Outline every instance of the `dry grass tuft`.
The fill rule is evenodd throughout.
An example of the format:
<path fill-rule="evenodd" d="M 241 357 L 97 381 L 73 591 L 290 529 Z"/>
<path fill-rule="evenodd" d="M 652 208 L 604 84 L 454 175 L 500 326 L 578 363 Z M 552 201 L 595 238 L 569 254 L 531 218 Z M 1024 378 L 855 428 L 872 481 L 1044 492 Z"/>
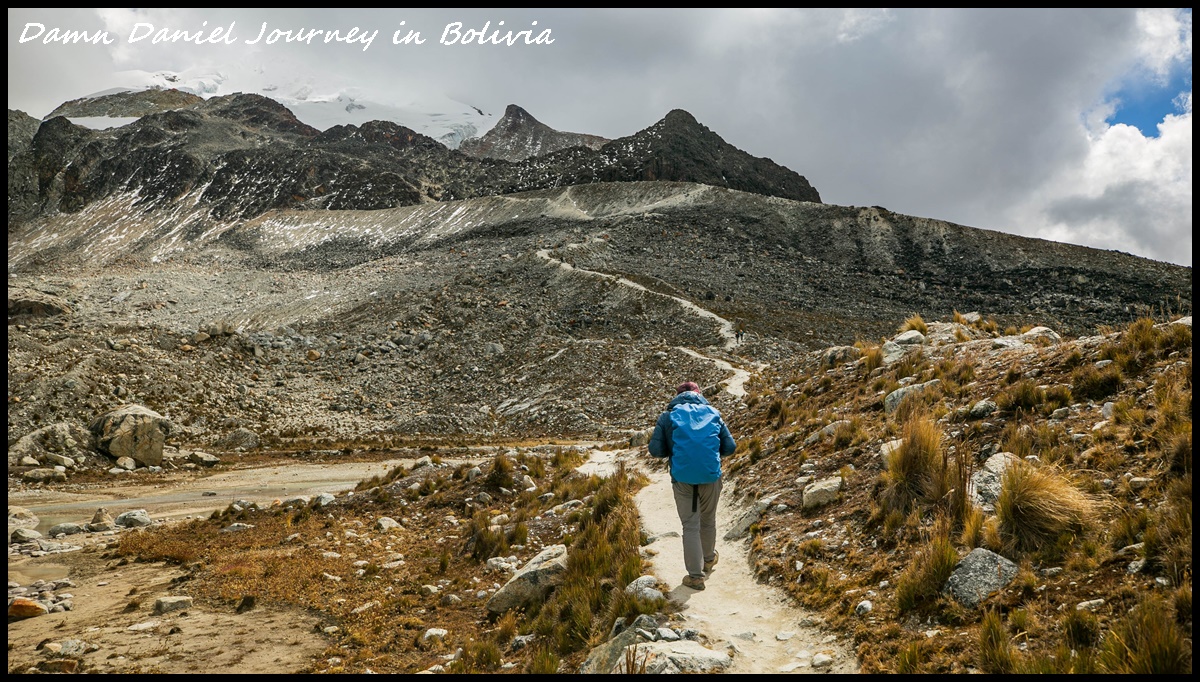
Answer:
<path fill-rule="evenodd" d="M 886 471 L 882 474 L 883 490 L 881 502 L 885 512 L 905 512 L 916 502 L 925 498 L 936 489 L 943 458 L 942 447 L 942 434 L 933 421 L 926 416 L 917 416 L 906 422 L 902 432 L 902 445 L 891 454 Z"/>
<path fill-rule="evenodd" d="M 883 366 L 883 352 L 881 346 L 875 345 L 864 350 L 863 354 L 865 371 L 869 373 L 882 366 Z"/>
<path fill-rule="evenodd" d="M 1021 379 L 1006 390 L 997 395 L 995 401 L 1000 410 L 1008 412 L 1035 412 L 1046 400 L 1046 392 L 1030 379 Z"/>
<path fill-rule="evenodd" d="M 906 319 L 902 326 L 898 329 L 902 333 L 911 330 L 915 330 L 923 334 L 928 334 L 928 328 L 926 323 L 919 314 L 914 314 Z"/>
<path fill-rule="evenodd" d="M 948 518 L 940 517 L 935 525 L 928 545 L 899 577 L 897 581 L 896 593 L 897 607 L 902 613 L 912 610 L 927 600 L 936 599 L 960 559 L 950 539 L 950 526 Z"/>
<path fill-rule="evenodd" d="M 990 610 L 984 615 L 980 629 L 980 641 L 979 660 L 980 668 L 983 672 L 991 674 L 1007 674 L 1013 672 L 1016 662 L 1016 656 L 1003 620 L 999 613 L 994 610 Z"/>
<path fill-rule="evenodd" d="M 1102 644 L 1099 659 L 1101 670 L 1113 674 L 1191 674 L 1192 645 L 1186 635 L 1170 616 L 1170 610 L 1159 595 L 1150 593 L 1133 610 L 1130 614 L 1115 625 Z"/>
<path fill-rule="evenodd" d="M 1065 533 L 1080 532 L 1095 519 L 1100 508 L 1098 502 L 1077 488 L 1055 468 L 1018 459 L 1013 462 L 1005 474 L 1001 486 L 1001 490 L 995 506 L 1001 536 L 1006 546 L 1021 552 L 1031 551 L 1056 542 L 1059 536 Z"/>
<path fill-rule="evenodd" d="M 1093 365 L 1086 365 L 1077 369 L 1072 373 L 1071 382 L 1072 395 L 1084 400 L 1100 400 L 1114 394 L 1120 389 L 1122 381 L 1122 372 L 1118 365 L 1114 363 L 1098 369 Z"/>

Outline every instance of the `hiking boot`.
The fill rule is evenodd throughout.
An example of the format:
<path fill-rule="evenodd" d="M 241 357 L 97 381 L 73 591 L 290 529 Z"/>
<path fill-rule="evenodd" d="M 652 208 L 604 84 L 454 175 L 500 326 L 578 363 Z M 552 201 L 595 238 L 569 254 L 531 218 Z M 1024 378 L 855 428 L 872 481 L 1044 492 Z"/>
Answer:
<path fill-rule="evenodd" d="M 719 553 L 715 551 L 712 560 L 704 562 L 703 569 L 706 574 L 711 572 L 713 568 L 718 563 L 719 559 Z"/>
<path fill-rule="evenodd" d="M 683 586 L 699 591 L 701 591 L 705 589 L 704 579 L 695 577 L 688 575 L 683 578 L 682 583 Z"/>

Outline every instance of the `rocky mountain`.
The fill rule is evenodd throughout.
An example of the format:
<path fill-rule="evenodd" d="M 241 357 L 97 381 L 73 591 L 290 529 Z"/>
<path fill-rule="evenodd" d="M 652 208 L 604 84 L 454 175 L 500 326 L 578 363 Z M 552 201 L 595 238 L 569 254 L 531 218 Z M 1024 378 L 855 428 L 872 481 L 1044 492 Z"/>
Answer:
<path fill-rule="evenodd" d="M 235 94 L 148 116 L 121 128 L 98 132 L 56 117 L 44 122 L 9 162 L 10 322 L 21 323 L 9 347 L 10 440 L 47 421 L 87 420 L 111 401 L 137 401 L 179 419 L 202 441 L 239 423 L 278 441 L 429 433 L 463 438 L 574 435 L 637 429 L 653 416 L 661 388 L 687 375 L 729 400 L 721 387 L 802 351 L 878 338 L 914 311 L 943 319 L 956 311 L 981 310 L 1002 325 L 1049 324 L 1062 334 L 1082 335 L 1154 307 L 1191 308 L 1191 269 L 1111 252 L 1008 235 L 869 207 L 827 206 L 800 174 L 733 148 L 685 112 L 675 110 L 650 128 L 594 149 L 579 146 L 518 162 L 472 158 L 400 124 L 379 122 L 317 130 L 268 97 Z M 28 139 L 29 119 L 10 111 L 10 139 Z M 734 325 L 749 331 L 748 343 L 734 344 Z"/>
<path fill-rule="evenodd" d="M 561 132 L 543 124 L 522 108 L 511 103 L 506 109 L 504 116 L 484 136 L 466 140 L 459 145 L 458 150 L 471 156 L 517 162 L 531 157 L 544 155 L 571 147 L 581 146 L 597 150 L 610 140 L 589 134 Z"/>
<path fill-rule="evenodd" d="M 10 109 L 8 113 L 8 156 L 9 162 L 16 155 L 26 151 L 30 148 L 34 136 L 40 124 L 38 120 L 22 111 Z"/>
<path fill-rule="evenodd" d="M 807 201 L 820 199 L 802 175 L 735 149 L 684 112 L 673 112 L 657 124 L 630 137 L 610 142 L 599 151 L 578 147 L 516 163 L 469 157 L 399 124 L 377 121 L 357 126 L 335 126 L 322 132 L 300 121 L 287 108 L 264 96 L 244 94 L 214 97 L 188 107 L 147 115 L 132 124 L 109 130 L 90 130 L 57 116 L 41 124 L 28 149 L 10 158 L 9 227 L 45 215 L 76 212 L 105 200 L 126 203 L 138 210 L 188 208 L 181 221 L 249 219 L 271 209 L 297 208 L 369 210 L 592 182 L 646 180 L 683 180 L 704 182 Z"/>
<path fill-rule="evenodd" d="M 71 118 L 96 117 L 125 118 L 130 117 L 138 118 L 150 114 L 184 108 L 205 101 L 200 96 L 173 88 L 151 88 L 138 91 L 120 91 L 71 100 L 57 107 L 43 119 L 47 120 L 60 116 Z"/>

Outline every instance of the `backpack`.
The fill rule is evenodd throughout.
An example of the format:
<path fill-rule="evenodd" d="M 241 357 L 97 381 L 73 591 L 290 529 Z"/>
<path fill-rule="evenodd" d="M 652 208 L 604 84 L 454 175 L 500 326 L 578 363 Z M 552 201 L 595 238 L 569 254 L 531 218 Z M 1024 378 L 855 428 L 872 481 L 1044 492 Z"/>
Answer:
<path fill-rule="evenodd" d="M 671 470 L 673 480 L 688 484 L 700 484 L 713 483 L 721 478 L 719 447 L 722 422 L 719 412 L 710 404 L 681 403 L 668 412 L 672 427 L 670 436 Z"/>

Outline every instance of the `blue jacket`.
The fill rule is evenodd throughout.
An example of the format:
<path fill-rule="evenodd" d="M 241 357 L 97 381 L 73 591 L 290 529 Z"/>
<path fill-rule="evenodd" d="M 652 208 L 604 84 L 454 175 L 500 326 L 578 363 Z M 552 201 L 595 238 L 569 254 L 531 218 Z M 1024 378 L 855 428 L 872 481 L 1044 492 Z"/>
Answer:
<path fill-rule="evenodd" d="M 687 391 L 678 395 L 669 402 L 667 410 L 658 417 L 655 428 L 648 444 L 650 456 L 671 458 L 672 436 L 675 427 L 671 418 L 671 410 L 682 404 L 710 405 L 700 393 Z M 719 429 L 717 449 L 721 458 L 732 455 L 736 449 L 736 444 L 726 424 L 717 412 L 716 420 L 719 424 Z M 689 472 L 677 471 L 676 463 L 671 461 L 672 479 L 687 483 L 703 483 L 712 481 L 685 480 L 695 475 Z M 719 459 L 716 465 L 717 478 L 721 476 Z"/>

